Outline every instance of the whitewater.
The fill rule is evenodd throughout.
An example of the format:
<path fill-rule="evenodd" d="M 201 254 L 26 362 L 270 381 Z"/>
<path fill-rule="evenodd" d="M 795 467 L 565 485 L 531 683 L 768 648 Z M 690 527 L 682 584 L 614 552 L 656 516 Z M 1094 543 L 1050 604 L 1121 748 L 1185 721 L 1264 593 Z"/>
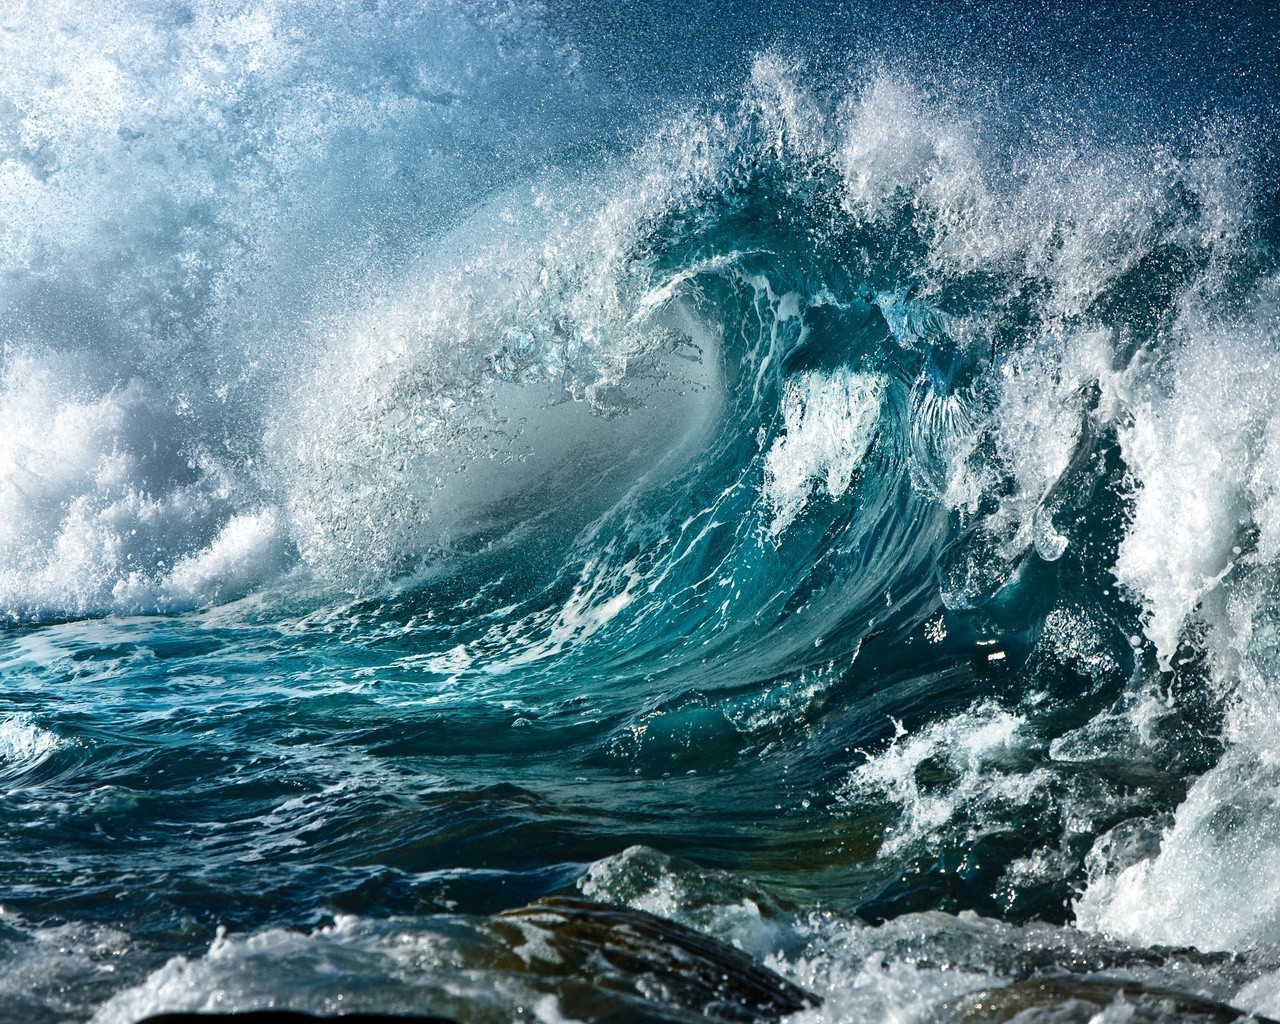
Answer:
<path fill-rule="evenodd" d="M 934 4 L 653 7 L 420 0 L 0 0 L 0 1022 L 133 1024 L 160 1013 L 408 1014 L 475 1022 L 1227 1021 L 1280 1016 L 1280 248 L 1278 16 L 1262 6 L 1192 5 L 1173 13 Z"/>

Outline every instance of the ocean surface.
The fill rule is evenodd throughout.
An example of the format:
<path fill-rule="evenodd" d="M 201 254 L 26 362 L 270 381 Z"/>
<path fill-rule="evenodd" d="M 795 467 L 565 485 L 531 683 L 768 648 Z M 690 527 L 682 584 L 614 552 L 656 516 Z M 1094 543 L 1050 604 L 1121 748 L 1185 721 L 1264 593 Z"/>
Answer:
<path fill-rule="evenodd" d="M 681 1002 L 680 990 L 595 945 L 567 961 L 538 922 L 589 904 L 527 904 L 566 897 L 657 916 L 743 952 L 812 996 L 795 1023 L 975 1020 L 976 992 L 1020 993 L 1018 1022 L 1199 1020 L 1179 997 L 1280 1017 L 1280 36 L 1267 5 L 841 3 L 637 5 L 571 0 L 0 0 L 0 1022 L 128 1024 L 164 1010 L 436 1013 L 469 1022 L 756 1020 Z"/>

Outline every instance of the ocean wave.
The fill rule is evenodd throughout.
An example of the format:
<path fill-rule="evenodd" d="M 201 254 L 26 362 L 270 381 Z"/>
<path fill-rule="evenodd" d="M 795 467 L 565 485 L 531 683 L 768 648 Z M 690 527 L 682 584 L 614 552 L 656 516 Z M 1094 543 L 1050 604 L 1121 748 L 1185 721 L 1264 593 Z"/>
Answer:
<path fill-rule="evenodd" d="M 209 3 L 69 5 L 0 34 L 0 613 L 13 701 L 90 693 L 49 722 L 22 709 L 0 720 L 0 772 L 20 782 L 78 735 L 95 785 L 140 794 L 170 771 L 218 820 L 147 820 L 182 856 L 226 871 L 283 857 L 275 893 L 358 835 L 382 874 L 352 886 L 417 894 L 426 910 L 402 933 L 375 912 L 281 923 L 245 912 L 253 931 L 193 944 L 99 1011 L 104 1022 L 163 1007 L 249 1006 L 318 974 L 394 980 L 417 1008 L 412 970 L 452 962 L 445 918 L 463 856 L 542 894 L 558 885 L 694 925 L 749 950 L 830 1001 L 812 1020 L 916 1014 L 992 985 L 990 963 L 1014 947 L 1023 974 L 1098 950 L 1153 987 L 1189 977 L 1214 999 L 1271 1007 L 1280 886 L 1264 866 L 1280 841 L 1275 769 L 1280 567 L 1280 343 L 1273 187 L 1264 140 L 1215 116 L 1097 128 L 1023 118 L 1010 79 L 973 95 L 915 55 L 819 72 L 811 55 L 758 46 L 724 89 L 624 87 L 557 35 L 559 12 L 505 4 Z M 1139 955 L 1155 944 L 1241 953 L 1243 974 L 1181 952 L 1154 968 Z M 487 1003 L 479 967 L 465 994 L 500 1015 L 530 994 L 518 979 Z M 777 882 L 773 889 L 648 848 L 660 842 Z M 73 795 L 49 795 L 75 842 L 98 843 Z M 170 724 L 179 755 L 131 730 L 151 716 Z M 15 781 L 15 812 L 48 825 L 38 800 Z M 182 874 L 155 898 L 185 921 Z"/>

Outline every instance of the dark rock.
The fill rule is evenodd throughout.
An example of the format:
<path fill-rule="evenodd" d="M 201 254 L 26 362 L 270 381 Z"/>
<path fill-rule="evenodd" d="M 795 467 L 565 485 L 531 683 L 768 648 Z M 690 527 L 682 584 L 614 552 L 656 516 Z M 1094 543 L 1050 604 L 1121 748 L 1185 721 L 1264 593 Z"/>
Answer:
<path fill-rule="evenodd" d="M 573 899 L 548 898 L 498 917 L 522 932 L 532 927 L 543 934 L 542 943 L 553 957 L 536 966 L 549 973 L 586 980 L 594 988 L 621 997 L 622 1007 L 600 1014 L 583 1005 L 583 1019 L 706 1020 L 746 1024 L 777 1021 L 789 1014 L 820 1005 L 819 999 L 756 962 L 745 953 L 681 925 L 644 912 Z"/>
<path fill-rule="evenodd" d="M 489 978 L 496 992 L 505 992 L 497 1006 L 475 1004 L 444 988 L 422 988 L 423 1007 L 437 1008 L 462 1020 L 502 1020 L 502 1000 L 521 990 L 554 997 L 561 1012 L 570 1019 L 606 1024 L 775 1024 L 788 1014 L 820 1004 L 819 999 L 761 965 L 741 951 L 684 926 L 644 912 L 574 899 L 550 898 L 487 918 L 455 919 L 458 965 L 472 980 Z M 313 1024 L 324 1019 L 343 1024 L 454 1024 L 448 1017 L 353 1014 L 330 1018 L 288 1011 L 266 1010 L 227 1014 L 170 1013 L 149 1018 L 138 1024 Z"/>
<path fill-rule="evenodd" d="M 1194 995 L 1145 985 L 1139 982 L 1068 975 L 1035 978 L 969 994 L 947 1005 L 934 1014 L 934 1020 L 942 1024 L 1003 1024 L 1016 1018 L 1019 1024 L 1086 1024 L 1106 1007 L 1121 1001 L 1132 1009 L 1131 1024 L 1232 1024 L 1251 1021 L 1260 1024 L 1278 1024 L 1271 1019 L 1248 1014 L 1226 1004 Z"/>

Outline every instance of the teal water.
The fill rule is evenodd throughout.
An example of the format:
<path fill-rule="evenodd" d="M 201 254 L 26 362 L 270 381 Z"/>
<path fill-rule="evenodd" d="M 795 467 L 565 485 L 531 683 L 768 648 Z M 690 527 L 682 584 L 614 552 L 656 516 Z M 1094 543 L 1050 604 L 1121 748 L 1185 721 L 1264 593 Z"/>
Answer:
<path fill-rule="evenodd" d="M 1270 32 L 1270 14 L 1193 8 L 1179 20 L 1010 16 L 983 36 L 967 14 L 895 6 L 878 49 L 863 12 L 795 8 L 780 25 L 745 10 L 738 35 L 660 8 L 632 22 L 596 9 L 453 5 L 126 4 L 3 10 L 0 235 L 0 1018 L 131 1023 L 160 1010 L 346 1009 L 449 1014 L 461 1020 L 579 1019 L 584 1012 L 527 952 L 515 967 L 493 954 L 497 914 L 558 893 L 654 912 L 741 948 L 826 1000 L 795 1020 L 921 1020 L 964 993 L 1051 973 L 1096 972 L 1280 1014 L 1280 814 L 1274 758 L 1280 546 L 1280 339 L 1271 134 L 1274 70 L 1232 32 Z M 1184 82 L 1126 38 L 1187 54 L 1207 24 L 1221 28 L 1222 51 Z M 1055 92 L 1062 65 L 1109 73 Z"/>

